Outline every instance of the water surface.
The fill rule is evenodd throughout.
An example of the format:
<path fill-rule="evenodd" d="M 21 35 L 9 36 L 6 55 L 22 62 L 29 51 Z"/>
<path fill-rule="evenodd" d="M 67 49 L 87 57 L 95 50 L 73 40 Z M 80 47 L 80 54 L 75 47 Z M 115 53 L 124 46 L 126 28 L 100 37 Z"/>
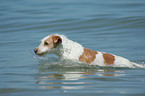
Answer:
<path fill-rule="evenodd" d="M 77 0 L 42 0 L 1 0 L 0 3 L 0 72 L 0 96 L 24 96 L 28 95 L 43 96 L 41 95 L 50 96 L 78 96 L 82 95 L 87 96 L 89 95 L 94 96 L 145 96 L 145 70 L 142 68 L 108 68 L 96 66 L 90 66 L 83 64 L 84 65 L 73 62 L 67 61 L 61 61 L 54 55 L 49 55 L 45 58 L 33 58 L 36 57 L 32 54 L 32 50 L 39 45 L 41 39 L 48 34 L 57 33 L 66 35 L 69 38 L 74 41 L 76 41 L 86 47 L 97 51 L 101 51 L 115 54 L 127 58 L 132 61 L 140 64 L 144 65 L 145 59 L 145 43 L 144 45 L 145 37 L 145 0 Z"/>

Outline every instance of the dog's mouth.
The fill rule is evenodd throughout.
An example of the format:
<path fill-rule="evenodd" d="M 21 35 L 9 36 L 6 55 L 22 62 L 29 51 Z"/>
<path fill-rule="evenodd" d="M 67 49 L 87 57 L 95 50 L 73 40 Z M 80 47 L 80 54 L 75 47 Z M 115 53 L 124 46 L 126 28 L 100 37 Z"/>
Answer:
<path fill-rule="evenodd" d="M 42 53 L 40 54 L 34 53 L 39 56 L 44 56 L 45 54 L 46 53 Z"/>
<path fill-rule="evenodd" d="M 46 52 L 44 53 L 35 53 L 36 55 L 40 56 L 44 56 L 48 53 Z"/>
<path fill-rule="evenodd" d="M 40 56 L 44 56 L 47 52 L 39 53 L 38 48 L 34 49 L 35 54 Z"/>

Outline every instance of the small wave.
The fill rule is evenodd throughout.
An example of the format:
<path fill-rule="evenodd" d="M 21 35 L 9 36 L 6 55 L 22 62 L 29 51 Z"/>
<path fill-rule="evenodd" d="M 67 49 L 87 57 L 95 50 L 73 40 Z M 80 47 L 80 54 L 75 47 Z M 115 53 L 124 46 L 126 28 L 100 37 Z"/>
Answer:
<path fill-rule="evenodd" d="M 41 56 L 35 54 L 33 50 L 29 50 L 29 53 L 33 56 L 36 61 L 40 63 L 44 63 L 57 62 L 59 61 L 58 58 L 53 57 Z"/>
<path fill-rule="evenodd" d="M 48 67 L 52 68 L 53 67 L 70 68 L 68 69 L 73 68 L 81 68 L 82 70 L 82 68 L 86 69 L 84 68 L 93 69 L 99 69 L 97 68 L 102 69 L 107 68 L 107 69 L 111 68 L 118 69 L 123 69 L 130 68 L 128 69 L 137 68 L 141 68 L 145 69 L 145 65 L 143 61 L 142 62 L 140 61 L 134 62 L 130 62 L 132 63 L 134 67 L 125 67 L 111 66 L 107 67 L 105 66 L 91 65 L 84 63 L 79 62 L 75 60 L 71 61 L 73 60 L 63 60 L 65 59 L 61 60 L 63 59 L 59 60 L 59 59 L 54 57 L 40 56 L 36 55 L 33 51 L 29 50 L 29 52 L 34 56 L 34 60 L 35 59 L 40 63 L 38 64 L 43 64 Z"/>

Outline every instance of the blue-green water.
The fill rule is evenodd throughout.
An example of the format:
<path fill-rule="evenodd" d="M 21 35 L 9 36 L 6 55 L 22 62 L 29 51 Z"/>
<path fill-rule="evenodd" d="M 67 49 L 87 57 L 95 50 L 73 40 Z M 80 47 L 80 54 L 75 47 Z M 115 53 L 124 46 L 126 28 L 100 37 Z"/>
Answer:
<path fill-rule="evenodd" d="M 137 68 L 133 69 L 125 68 L 108 68 L 95 66 L 81 65 L 76 64 L 78 63 L 67 61 L 62 61 L 58 60 L 56 56 L 52 55 L 48 55 L 44 58 L 34 58 L 33 49 L 39 45 L 40 41 L 43 37 L 53 33 L 65 34 L 69 38 L 74 41 L 76 41 L 88 48 L 99 51 L 103 51 L 125 57 L 134 62 L 144 65 L 145 59 L 145 0 L 0 0 L 0 96 L 70 96 L 140 96 L 145 96 L 145 69 Z"/>

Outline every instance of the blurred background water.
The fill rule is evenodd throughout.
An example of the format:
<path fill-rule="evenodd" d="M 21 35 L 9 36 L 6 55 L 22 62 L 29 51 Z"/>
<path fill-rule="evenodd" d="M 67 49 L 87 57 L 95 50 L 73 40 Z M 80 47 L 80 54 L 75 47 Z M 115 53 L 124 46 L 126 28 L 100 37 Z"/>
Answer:
<path fill-rule="evenodd" d="M 76 41 L 88 48 L 99 51 L 103 51 L 125 57 L 134 62 L 139 63 L 144 65 L 145 59 L 145 43 L 144 45 L 145 37 L 145 0 L 0 0 L 0 96 L 24 96 L 29 95 L 42 96 L 81 96 L 79 95 L 88 96 L 88 95 L 95 96 L 145 96 L 145 70 L 138 68 L 134 69 L 124 68 L 104 68 L 96 66 L 79 65 L 74 62 L 64 61 L 59 61 L 57 57 L 53 55 L 48 55 L 48 59 L 46 58 L 34 58 L 34 55 L 32 53 L 33 49 L 39 45 L 40 41 L 43 37 L 53 33 L 57 33 L 66 35 L 69 38 L 74 41 Z"/>

